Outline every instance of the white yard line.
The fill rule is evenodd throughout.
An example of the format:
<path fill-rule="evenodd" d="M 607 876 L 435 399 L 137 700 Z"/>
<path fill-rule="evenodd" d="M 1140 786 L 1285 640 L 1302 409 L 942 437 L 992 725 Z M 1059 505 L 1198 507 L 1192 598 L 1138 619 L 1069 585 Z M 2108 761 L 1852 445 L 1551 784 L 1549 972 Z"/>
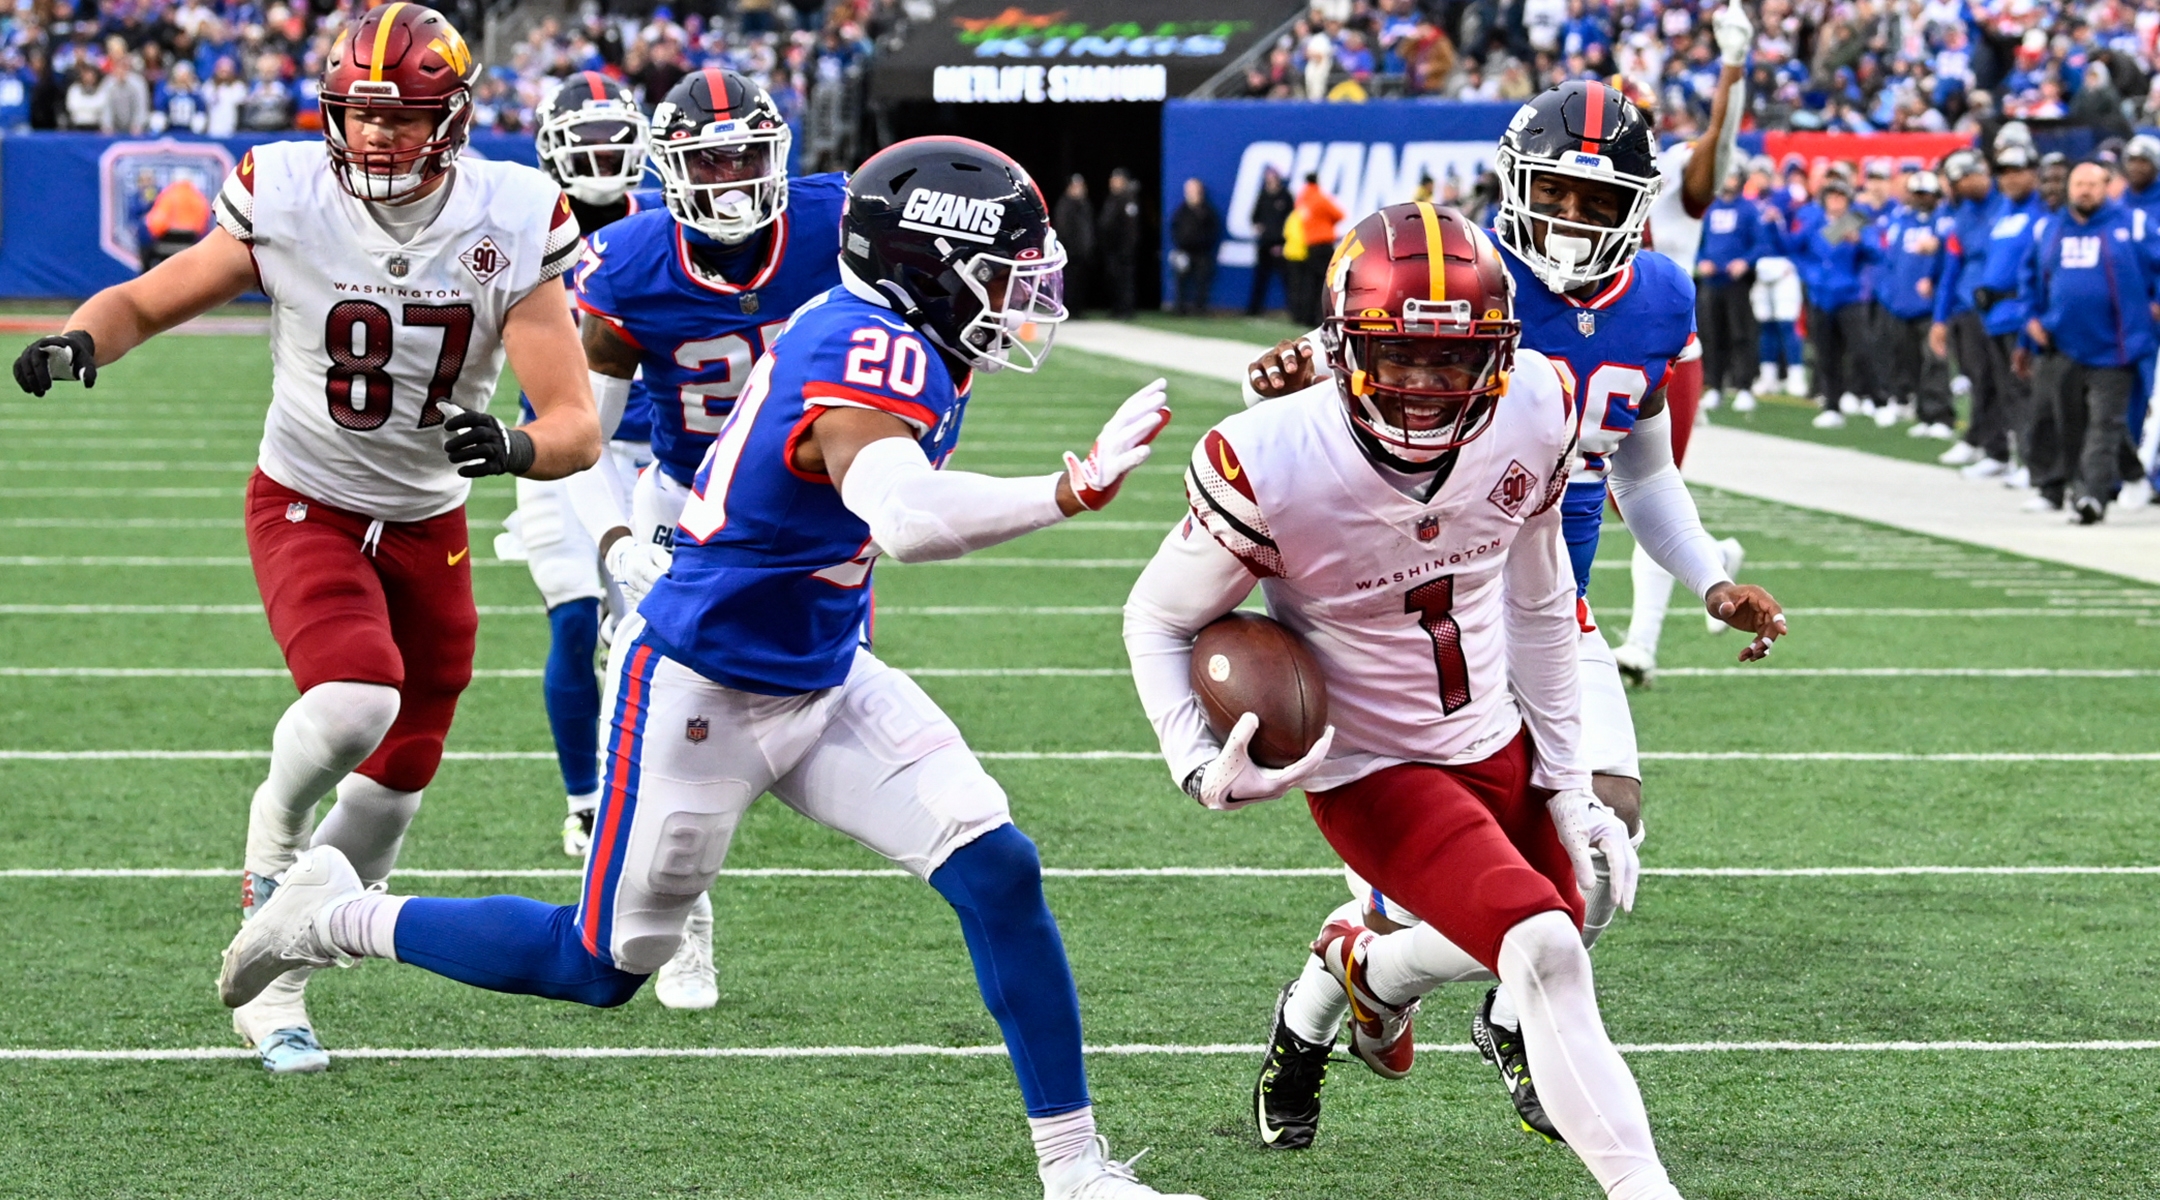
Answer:
<path fill-rule="evenodd" d="M 1785 752 L 1743 751 L 1642 751 L 1638 757 L 1646 761 L 1692 761 L 1967 764 L 2160 762 L 2160 752 Z M 248 760 L 268 758 L 268 749 L 220 750 L 110 749 L 74 750 L 0 749 L 0 761 L 128 761 Z M 1155 750 L 1083 750 L 1079 751 L 976 751 L 976 758 L 986 761 L 1156 761 L 1161 757 Z M 554 761 L 554 751 L 448 751 L 442 757 L 447 761 Z"/>
<path fill-rule="evenodd" d="M 15 499 L 153 498 L 182 499 L 239 498 L 244 494 L 241 488 L 105 488 L 83 487 L 0 487 L 0 498 Z"/>
<path fill-rule="evenodd" d="M 1718 668 L 1659 668 L 1657 678 L 1713 678 L 1717 679 L 1834 677 L 1881 678 L 1910 677 L 1939 678 L 2064 678 L 2127 679 L 2160 677 L 2160 669 L 2114 668 L 1993 668 L 1845 667 L 1805 668 L 1722 667 Z"/>
<path fill-rule="evenodd" d="M 334 1052 L 340 1060 L 703 1059 L 790 1060 L 848 1058 L 1005 1058 L 1005 1045 L 947 1046 L 903 1044 L 882 1046 L 653 1047 L 524 1047 L 340 1048 Z M 1618 1044 L 1614 1048 L 1624 1054 L 1827 1053 L 1858 1054 L 1903 1053 L 2093 1053 L 2160 1050 L 2160 1040 L 2028 1041 L 1949 1041 L 1835 1042 L 1765 1041 Z M 234 1046 L 150 1049 L 0 1048 L 0 1060 L 62 1062 L 181 1062 L 254 1059 L 255 1050 Z M 1265 1050 L 1262 1045 L 1235 1043 L 1179 1044 L 1140 1044 L 1084 1045 L 1089 1055 L 1134 1057 L 1253 1056 Z M 1421 1053 L 1466 1054 L 1477 1052 L 1467 1043 L 1418 1043 Z"/>
<path fill-rule="evenodd" d="M 262 610 L 259 604 L 177 604 L 155 605 L 93 604 L 0 604 L 0 615 L 69 616 L 92 615 L 210 615 L 259 616 Z M 512 606 L 483 606 L 476 609 L 481 616 L 525 615 L 542 615 L 545 609 L 538 605 Z"/>
<path fill-rule="evenodd" d="M 1919 865 L 1769 868 L 1729 867 L 1646 867 L 1644 876 L 1678 878 L 1824 878 L 1979 876 L 2160 876 L 2160 866 L 1949 866 Z M 1341 867 L 1227 867 L 1042 868 L 1045 878 L 1102 879 L 1141 878 L 1340 878 Z M 239 867 L 219 868 L 0 868 L 0 879 L 229 879 L 239 874 Z M 505 868 L 399 869 L 392 874 L 400 879 L 574 879 L 583 877 L 579 868 Z M 723 868 L 721 879 L 801 878 L 806 879 L 906 879 L 914 876 L 897 869 L 801 868 Z"/>
<path fill-rule="evenodd" d="M 42 472 L 143 473 L 177 472 L 184 473 L 208 473 L 253 472 L 258 464 L 251 462 L 189 462 L 99 460 L 80 461 L 52 459 L 31 460 L 0 460 L 0 471 Z"/>
<path fill-rule="evenodd" d="M 2139 679 L 2160 677 L 2160 669 L 2108 668 L 1793 668 L 1737 667 L 1729 668 L 1664 668 L 1657 673 L 1660 679 L 1848 678 Z M 0 666 L 0 678 L 207 678 L 286 679 L 290 673 L 283 667 L 192 667 Z M 968 668 L 902 667 L 904 673 L 917 678 L 1128 678 L 1131 670 L 1124 667 L 1014 667 Z M 530 679 L 544 676 L 540 668 L 475 669 L 474 679 Z"/>

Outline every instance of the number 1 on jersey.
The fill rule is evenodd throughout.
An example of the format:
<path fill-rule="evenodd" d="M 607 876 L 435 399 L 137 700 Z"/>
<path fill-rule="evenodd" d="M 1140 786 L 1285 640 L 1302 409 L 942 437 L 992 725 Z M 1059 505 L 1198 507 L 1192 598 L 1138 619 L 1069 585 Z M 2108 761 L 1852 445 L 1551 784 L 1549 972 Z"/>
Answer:
<path fill-rule="evenodd" d="M 1446 576 L 1412 588 L 1405 595 L 1405 612 L 1415 615 L 1431 637 L 1444 714 L 1452 714 L 1470 703 L 1469 672 L 1462 647 L 1460 626 L 1451 614 L 1456 576 Z"/>

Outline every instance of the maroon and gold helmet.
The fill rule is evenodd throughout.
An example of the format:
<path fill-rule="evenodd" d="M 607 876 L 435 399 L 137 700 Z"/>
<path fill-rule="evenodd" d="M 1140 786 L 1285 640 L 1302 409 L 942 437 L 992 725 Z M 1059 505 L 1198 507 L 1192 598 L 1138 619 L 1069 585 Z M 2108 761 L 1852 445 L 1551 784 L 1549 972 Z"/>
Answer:
<path fill-rule="evenodd" d="M 319 91 L 333 171 L 347 191 L 363 200 L 392 202 L 406 199 L 445 173 L 468 140 L 472 115 L 472 92 L 480 67 L 463 38 L 438 11 L 401 0 L 370 9 L 337 38 L 327 57 Z M 431 137 L 416 147 L 392 151 L 365 150 L 349 144 L 345 127 L 347 109 L 418 111 L 434 117 Z"/>
<path fill-rule="evenodd" d="M 1490 236 L 1455 209 L 1418 200 L 1389 206 L 1367 216 L 1340 240 L 1327 272 L 1322 340 L 1353 424 L 1388 456 L 1411 462 L 1427 461 L 1477 438 L 1491 425 L 1498 399 L 1505 394 L 1522 325 L 1514 316 L 1512 279 Z M 1422 376 L 1424 387 L 1401 381 Z"/>

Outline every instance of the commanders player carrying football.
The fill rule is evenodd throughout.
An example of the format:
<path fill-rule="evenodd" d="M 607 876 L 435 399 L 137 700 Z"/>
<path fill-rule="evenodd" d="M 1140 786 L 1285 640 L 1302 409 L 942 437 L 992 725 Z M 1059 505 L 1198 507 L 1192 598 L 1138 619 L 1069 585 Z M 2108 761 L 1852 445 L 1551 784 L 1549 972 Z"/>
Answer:
<path fill-rule="evenodd" d="M 1733 583 L 1718 545 L 1707 535 L 1674 464 L 1665 389 L 1676 362 L 1694 347 L 1694 292 L 1688 275 L 1667 257 L 1636 253 L 1659 182 L 1650 125 L 1638 106 L 1604 83 L 1572 81 L 1525 104 L 1497 149 L 1502 195 L 1495 231 L 1513 282 L 1523 344 L 1548 356 L 1585 412 L 1578 465 L 1568 481 L 1562 517 L 1578 591 L 1584 765 L 1592 772 L 1594 791 L 1621 816 L 1640 845 L 1641 777 L 1631 715 L 1612 649 L 1597 630 L 1585 600 L 1608 487 L 1640 547 L 1696 589 L 1711 616 L 1759 635 L 1739 656 L 1743 662 L 1761 657 L 1784 631 L 1784 617 L 1767 591 Z M 1351 1000 L 1313 959 L 1279 1004 L 1281 1016 L 1256 1088 L 1255 1113 L 1263 1143 L 1291 1149 L 1310 1144 L 1317 1125 L 1323 1066 Z M 1541 1109 L 1524 1054 L 1513 994 L 1504 985 L 1491 989 L 1473 1021 L 1473 1039 L 1496 1067 L 1526 1128 L 1558 1137 Z M 1255 364 L 1247 387 L 1252 399 L 1296 389 L 1315 374 L 1309 344 L 1279 346 Z M 1352 875 L 1354 901 L 1329 918 L 1351 917 L 1383 931 L 1415 922 L 1414 911 Z M 1593 942 L 1613 915 L 1609 894 L 1594 889 L 1584 936 Z M 1374 1068 L 1392 1076 L 1409 1069 L 1408 1037 L 1399 1059 Z"/>
<path fill-rule="evenodd" d="M 1451 979 L 1496 974 L 1514 989 L 1532 1064 L 1568 1064 L 1546 1087 L 1545 1106 L 1609 1197 L 1674 1199 L 1634 1079 L 1602 1027 L 1582 933 L 1593 852 L 1607 860 L 1614 902 L 1632 906 L 1637 861 L 1624 824 L 1594 793 L 1580 756 L 1576 599 L 1558 512 L 1581 419 L 1556 363 L 1519 345 L 1509 272 L 1493 239 L 1454 210 L 1414 201 L 1367 216 L 1340 242 L 1330 269 L 1321 333 L 1334 385 L 1255 407 L 1221 422 L 1196 445 L 1187 478 L 1192 513 L 1169 534 L 1133 588 L 1124 616 L 1135 684 L 1174 778 L 1203 806 L 1227 810 L 1304 787 L 1315 823 L 1347 865 L 1379 892 L 1424 916 L 1425 923 L 1382 935 L 1339 912 L 1311 947 L 1328 980 L 1352 996 L 1352 1050 L 1379 1071 L 1398 1075 L 1410 1065 L 1409 1014 L 1419 995 Z M 1300 762 L 1270 771 L 1247 754 L 1258 720 L 1248 712 L 1218 741 L 1207 725 L 1190 680 L 1193 641 L 1201 629 L 1238 606 L 1260 584 L 1271 616 L 1305 640 L 1324 677 L 1332 725 Z"/>
<path fill-rule="evenodd" d="M 1016 479 L 939 469 L 957 445 L 974 371 L 1033 370 L 1044 354 L 1019 339 L 1030 325 L 1049 334 L 1066 315 L 1059 298 L 1064 258 L 1037 186 L 1007 155 L 961 138 L 922 138 L 885 148 L 852 175 L 841 225 L 843 283 L 804 305 L 753 370 L 695 477 L 670 566 L 622 632 L 608 770 L 580 904 L 560 907 L 514 896 L 458 901 L 369 893 L 334 845 L 314 849 L 228 950 L 220 987 L 227 1003 L 243 1003 L 276 972 L 351 956 L 390 957 L 478 986 L 603 1006 L 623 1004 L 676 949 L 693 905 L 714 882 L 739 819 L 762 792 L 879 852 L 935 888 L 955 908 L 984 1000 L 1003 1032 L 1025 1105 L 1046 1200 L 1146 1200 L 1160 1196 L 1109 1155 L 1095 1128 L 1085 1069 L 1079 1003 L 1057 925 L 1043 898 L 1036 847 L 1012 824 L 1007 798 L 931 698 L 863 645 L 875 559 L 952 560 L 1107 504 L 1169 418 L 1159 379 L 1121 404 L 1084 460 L 1068 454 L 1062 472 Z"/>
<path fill-rule="evenodd" d="M 57 377 L 93 385 L 96 373 L 150 337 L 254 289 L 271 297 L 273 391 L 257 468 L 248 486 L 247 538 L 268 621 L 301 694 L 276 724 L 269 774 L 252 801 L 242 889 L 243 913 L 258 911 L 307 846 L 335 846 L 367 881 L 384 880 L 436 768 L 459 695 L 470 680 L 477 627 L 464 503 L 473 477 L 501 474 L 557 479 L 593 465 L 602 444 L 561 276 L 576 255 L 577 227 L 559 187 L 535 169 L 463 158 L 479 66 L 456 31 L 432 8 L 392 2 L 362 15 L 328 53 L 321 88 L 325 141 L 265 142 L 245 156 L 216 198 L 217 229 L 142 277 L 98 293 L 69 317 L 63 334 L 37 340 L 15 363 L 19 384 L 41 396 Z M 272 1072 L 321 1071 L 329 1062 L 303 1006 L 304 973 L 292 973 L 235 1014 L 235 1026 Z M 486 412 L 506 355 L 532 398 L 536 419 L 513 430 Z M 315 806 L 334 787 L 337 801 L 316 829 Z"/>

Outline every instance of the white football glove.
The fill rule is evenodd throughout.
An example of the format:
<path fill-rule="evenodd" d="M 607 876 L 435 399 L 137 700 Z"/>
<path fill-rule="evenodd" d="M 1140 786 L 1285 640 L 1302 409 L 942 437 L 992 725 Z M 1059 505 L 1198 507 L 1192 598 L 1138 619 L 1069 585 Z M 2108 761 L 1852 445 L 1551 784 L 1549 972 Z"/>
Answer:
<path fill-rule="evenodd" d="M 636 537 L 625 536 L 617 539 L 609 548 L 605 558 L 605 567 L 633 611 L 656 582 L 667 574 L 672 560 L 672 552 L 668 548 L 640 541 Z"/>
<path fill-rule="evenodd" d="M 1150 445 L 1172 418 L 1165 400 L 1166 380 L 1158 378 L 1125 401 L 1102 429 L 1084 461 L 1070 451 L 1064 454 L 1068 483 L 1081 505 L 1091 511 L 1101 509 L 1114 497 L 1124 477 L 1147 460 L 1151 452 Z"/>
<path fill-rule="evenodd" d="M 1752 45 L 1754 29 L 1739 0 L 1734 0 L 1729 4 L 1718 9 L 1712 17 L 1713 34 L 1720 51 L 1721 61 L 1724 65 L 1737 67 L 1745 65 Z"/>
<path fill-rule="evenodd" d="M 1592 857 L 1593 848 L 1607 859 L 1613 898 L 1620 908 L 1631 913 L 1639 874 L 1639 859 L 1624 822 L 1588 789 L 1575 789 L 1555 793 L 1546 803 L 1559 840 L 1571 858 L 1579 889 L 1587 895 L 1595 886 L 1596 875 Z"/>
<path fill-rule="evenodd" d="M 1193 773 L 1186 783 L 1187 791 L 1205 807 L 1222 812 L 1281 797 L 1319 769 L 1331 746 L 1336 729 L 1331 724 L 1304 757 L 1282 769 L 1268 769 L 1250 759 L 1248 747 L 1258 728 L 1259 716 L 1249 712 L 1238 718 L 1217 758 Z"/>

